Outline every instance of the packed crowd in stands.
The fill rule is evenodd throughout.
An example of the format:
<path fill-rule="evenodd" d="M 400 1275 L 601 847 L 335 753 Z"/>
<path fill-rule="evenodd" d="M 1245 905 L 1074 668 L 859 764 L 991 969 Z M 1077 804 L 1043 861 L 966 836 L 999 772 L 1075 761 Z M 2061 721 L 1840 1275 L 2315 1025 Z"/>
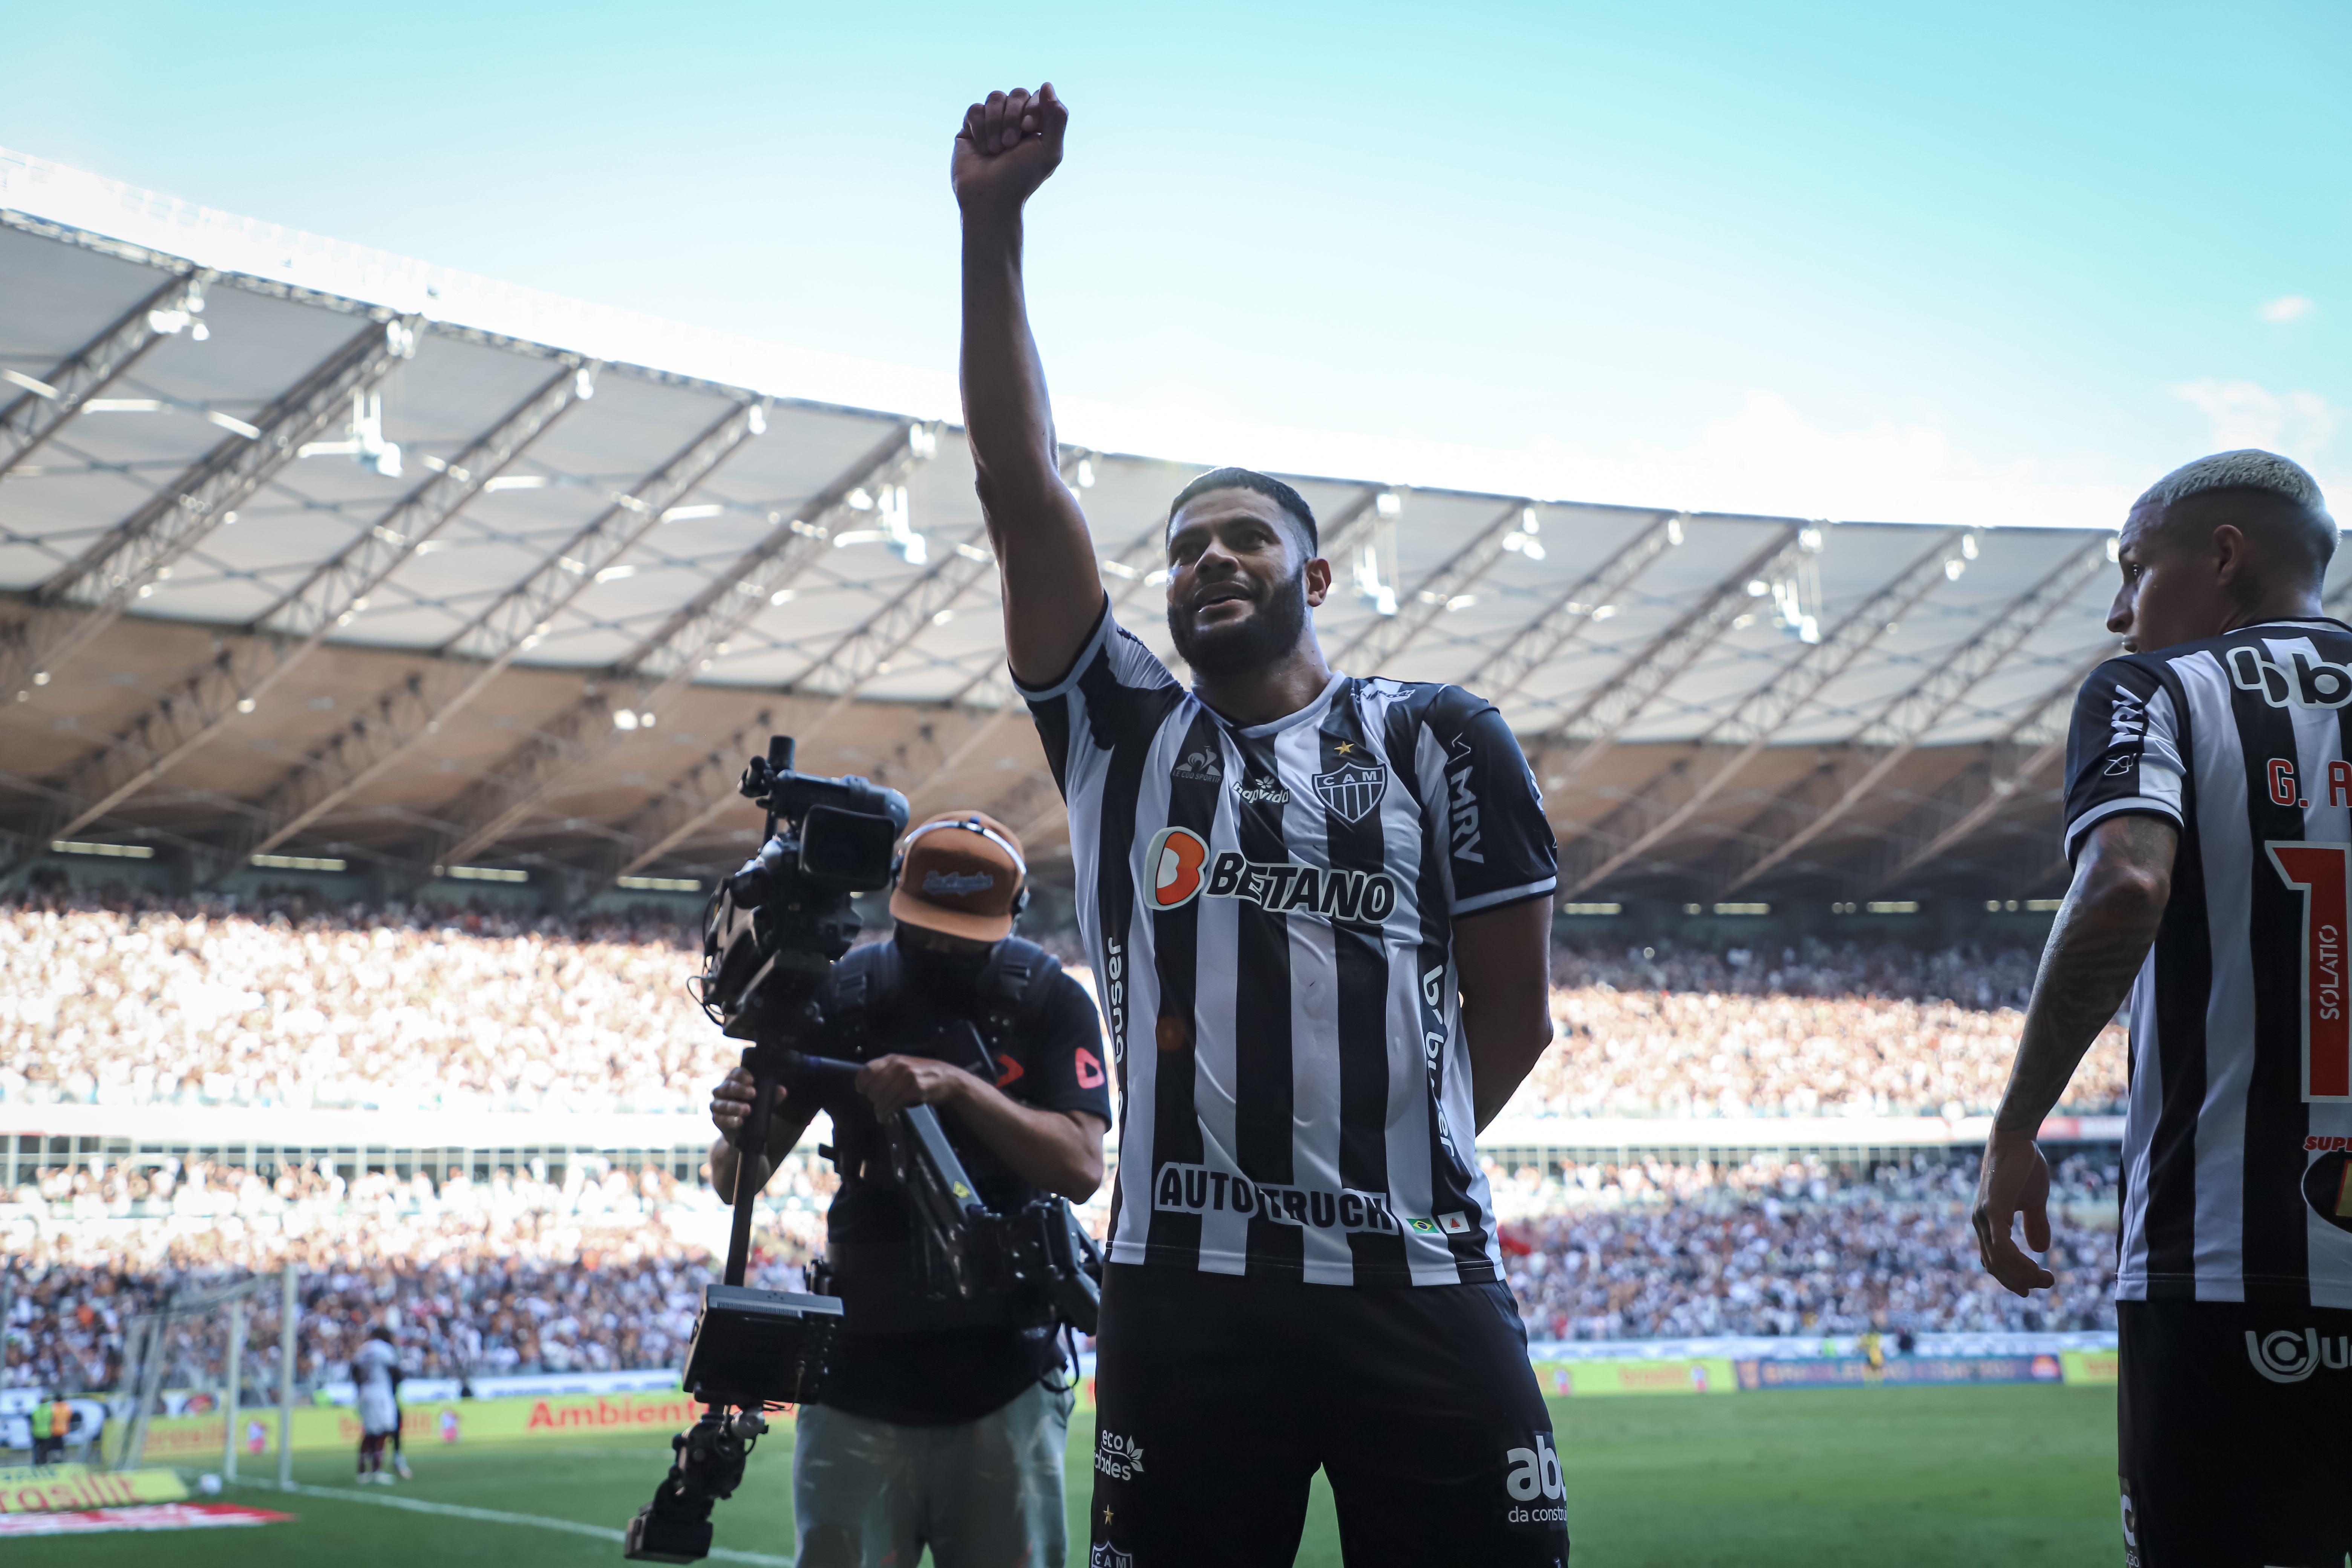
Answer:
<path fill-rule="evenodd" d="M 1897 948 L 1833 950 L 1814 942 L 1772 960 L 1750 951 L 1606 953 L 1556 948 L 1552 1005 L 1558 1037 L 1510 1107 L 1510 1114 L 1544 1116 L 1983 1115 L 1996 1106 L 2015 1052 L 2036 959 L 2028 952 L 1921 953 Z M 2059 1109 L 2069 1115 L 2120 1110 L 2126 1091 L 2126 1032 L 2111 1025 L 2084 1059 Z"/>
<path fill-rule="evenodd" d="M 176 1289 L 195 1289 L 295 1262 L 301 1286 L 297 1374 L 308 1387 L 343 1380 L 349 1354 L 376 1322 L 395 1328 L 411 1374 L 446 1377 L 673 1367 L 683 1353 L 698 1294 L 723 1248 L 724 1212 L 706 1190 L 650 1171 L 572 1180 L 362 1177 L 349 1184 L 306 1170 L 277 1179 L 173 1183 L 110 1221 L 42 1226 L 24 1201 L 0 1228 L 16 1267 L 3 1385 L 78 1389 L 118 1386 L 130 1319 Z M 1939 1154 L 1868 1173 L 1835 1173 L 1815 1161 L 1490 1168 L 1512 1286 L 1535 1338 L 1581 1339 L 2111 1328 L 2116 1171 L 2079 1154 L 2060 1163 L 2053 1194 L 2062 1235 L 2049 1260 L 2059 1284 L 2030 1300 L 2009 1296 L 1978 1269 L 1965 1216 L 1973 1163 Z M 756 1281 L 792 1289 L 820 1239 L 830 1168 L 798 1155 L 766 1207 Z M 167 1363 L 169 1386 L 216 1387 L 226 1341 L 217 1317 L 181 1327 Z M 260 1397 L 275 1397 L 278 1295 L 256 1296 L 245 1374 Z M 220 1195 L 200 1211 L 167 1208 L 193 1189 Z"/>
<path fill-rule="evenodd" d="M 126 896 L 105 900 L 48 895 L 0 910 L 0 1099 L 97 1102 L 605 1111 L 689 1110 L 734 1053 L 684 989 L 699 956 L 688 952 L 685 924 L 598 918 L 560 921 L 488 910 L 316 911 L 299 903 L 241 912 L 231 899 L 203 904 Z"/>
<path fill-rule="evenodd" d="M 48 890 L 0 908 L 0 1101 L 697 1111 L 735 1053 L 685 992 L 698 956 L 675 915 L 565 920 L 491 910 L 323 910 L 289 898 L 247 907 Z M 563 1170 L 339 1173 L 331 1164 L 261 1173 L 177 1162 L 53 1166 L 0 1202 L 0 1252 L 10 1269 L 0 1384 L 79 1390 L 117 1384 L 132 1320 L 168 1294 L 296 1265 L 301 1282 L 299 1373 L 305 1385 L 334 1384 L 370 1324 L 394 1325 L 413 1374 L 460 1376 L 674 1366 L 725 1235 L 725 1208 L 700 1181 L 581 1159 Z M 1491 1165 L 1514 1289 L 1541 1339 L 2110 1327 L 2115 1173 L 2077 1156 L 2060 1172 L 2059 1287 L 2022 1301 L 1979 1273 L 1965 1221 L 1972 1162 L 1937 1154 L 1926 1163 L 1841 1173 L 1801 1163 Z M 1556 948 L 1553 1008 L 1560 1037 L 1507 1114 L 1517 1117 L 1984 1113 L 1999 1097 L 2032 976 L 2033 955 L 1808 945 L 1771 952 Z M 835 1177 L 824 1161 L 797 1154 L 764 1199 L 762 1279 L 788 1286 L 817 1247 Z M 2085 1060 L 2062 1110 L 2109 1110 L 2123 1096 L 2122 1034 L 2110 1029 Z M 180 1328 L 167 1380 L 183 1387 L 216 1384 L 224 1346 L 217 1316 Z M 257 1391 L 275 1388 L 276 1292 L 256 1296 L 246 1374 Z M 1108 1187 L 1082 1215 L 1100 1235 Z"/>
<path fill-rule="evenodd" d="M 674 1366 L 682 1354 L 698 1292 L 724 1250 L 727 1211 L 705 1185 L 655 1170 L 592 1172 L 584 1163 L 549 1182 L 542 1172 L 495 1172 L 486 1183 L 452 1169 L 440 1179 L 372 1172 L 347 1182 L 331 1170 L 292 1169 L 268 1179 L 247 1170 L 193 1165 L 177 1180 L 168 1166 L 150 1172 L 55 1168 L 0 1208 L 0 1247 L 18 1271 L 3 1385 L 110 1388 L 120 1374 L 129 1319 L 166 1297 L 294 1264 L 302 1288 L 297 1366 L 304 1384 L 335 1383 L 370 1325 L 387 1321 L 399 1330 L 410 1373 L 435 1377 Z M 823 1212 L 836 1181 L 829 1164 L 795 1153 L 772 1180 L 762 1202 L 758 1282 L 792 1289 L 822 1239 Z M 183 1330 L 169 1374 L 179 1387 L 217 1384 L 224 1348 L 218 1319 Z M 246 1369 L 257 1386 L 276 1386 L 278 1296 L 257 1295 Z"/>
<path fill-rule="evenodd" d="M 686 991 L 699 957 L 677 917 L 559 919 L 491 910 L 320 910 L 295 901 L 256 910 L 121 895 L 104 901 L 51 893 L 0 910 L 0 1100 L 597 1111 L 695 1110 L 735 1055 Z M 1701 1116 L 1988 1113 L 1997 1100 L 2021 1026 L 2034 957 L 2022 950 L 1934 953 L 1809 943 L 1770 953 L 1556 949 L 1553 1009 L 1560 1037 L 1510 1109 L 1516 1116 Z M 2117 1108 L 2124 1093 L 2123 1031 L 2111 1028 L 2087 1057 L 2062 1109 L 2075 1113 Z"/>
<path fill-rule="evenodd" d="M 1916 1332 L 2114 1329 L 2116 1167 L 2079 1153 L 2059 1162 L 2053 1180 L 2053 1249 L 2044 1260 L 2058 1281 L 2050 1290 L 2018 1299 L 1981 1271 L 1966 1215 L 1976 1181 L 1974 1159 L 1937 1155 L 1912 1166 L 1883 1165 L 1865 1178 L 1840 1181 L 1816 1163 L 1760 1160 L 1725 1171 L 1701 1165 L 1586 1166 L 1565 1176 L 1496 1181 L 1511 1285 L 1536 1337 L 1602 1340 L 1861 1332 L 1873 1328 Z M 1577 1196 L 1540 1189 L 1562 1184 Z"/>

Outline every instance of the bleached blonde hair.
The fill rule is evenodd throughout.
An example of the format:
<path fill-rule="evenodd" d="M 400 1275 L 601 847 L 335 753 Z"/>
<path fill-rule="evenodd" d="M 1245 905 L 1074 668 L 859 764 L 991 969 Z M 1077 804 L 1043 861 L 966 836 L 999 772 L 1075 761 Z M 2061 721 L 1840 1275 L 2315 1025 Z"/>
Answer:
<path fill-rule="evenodd" d="M 2250 489 L 2268 492 L 2285 499 L 2324 521 L 2331 521 L 2319 485 L 2304 468 L 2286 458 L 2260 448 L 2244 448 L 2218 453 L 2196 459 L 2170 472 L 2142 494 L 2132 510 L 2151 506 L 2168 508 L 2199 494 L 2221 489 Z"/>

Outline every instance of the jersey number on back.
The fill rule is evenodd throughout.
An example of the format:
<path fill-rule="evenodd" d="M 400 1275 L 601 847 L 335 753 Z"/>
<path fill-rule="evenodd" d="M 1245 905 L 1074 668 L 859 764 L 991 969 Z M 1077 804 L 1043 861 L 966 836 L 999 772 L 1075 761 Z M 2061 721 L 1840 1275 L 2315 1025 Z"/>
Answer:
<path fill-rule="evenodd" d="M 2268 858 L 2288 887 L 2303 893 L 2302 1004 L 2303 1099 L 2307 1101 L 2352 1101 L 2352 1001 L 2347 998 L 2347 933 L 2352 912 L 2347 907 L 2347 890 L 2352 889 L 2352 846 L 2274 840 L 2265 845 Z"/>

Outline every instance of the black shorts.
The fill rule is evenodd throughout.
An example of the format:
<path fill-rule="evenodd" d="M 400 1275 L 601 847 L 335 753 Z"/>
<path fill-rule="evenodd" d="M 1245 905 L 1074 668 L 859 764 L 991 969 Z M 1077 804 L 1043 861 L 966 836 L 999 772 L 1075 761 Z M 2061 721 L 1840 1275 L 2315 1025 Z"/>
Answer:
<path fill-rule="evenodd" d="M 2120 1348 L 2119 1447 L 2126 1564 L 2135 1568 L 2341 1568 L 2352 1548 L 2352 1310 L 2206 1302 L 2125 1300 L 2117 1303 Z"/>
<path fill-rule="evenodd" d="M 1344 1557 L 1350 1568 L 1562 1568 L 1568 1559 L 1564 1479 L 1512 1298 L 1502 1284 L 1377 1288 L 1326 1286 L 1125 1265 L 1109 1268 L 1102 1305 L 1089 1568 L 1252 1568 L 1294 1562 L 1315 1471 L 1323 1468 L 1334 1491 Z"/>

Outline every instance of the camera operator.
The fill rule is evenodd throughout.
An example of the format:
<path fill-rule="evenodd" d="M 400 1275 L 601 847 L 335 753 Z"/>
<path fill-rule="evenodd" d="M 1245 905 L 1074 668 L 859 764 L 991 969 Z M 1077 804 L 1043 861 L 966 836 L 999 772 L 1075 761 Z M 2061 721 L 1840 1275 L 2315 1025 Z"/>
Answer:
<path fill-rule="evenodd" d="M 938 1107 L 950 1141 L 990 1209 L 1012 1213 L 1042 1191 L 1082 1202 L 1100 1185 L 1110 1108 L 1096 1012 L 1087 994 L 1040 948 L 1010 936 L 1027 874 L 1018 841 L 1001 824 L 975 812 L 952 812 L 920 824 L 902 842 L 892 898 L 893 939 L 854 950 L 836 965 L 817 998 L 825 1023 L 805 1049 L 866 1061 L 852 1094 L 832 1098 L 787 1083 L 776 1106 L 766 1153 L 750 1174 L 761 1186 L 820 1109 L 833 1113 L 835 1161 L 843 1179 L 828 1215 L 829 1288 L 845 1304 L 821 1394 L 799 1412 L 793 1472 L 798 1568 L 853 1568 L 916 1562 L 927 1544 L 941 1568 L 1062 1563 L 1066 1545 L 1063 1466 L 1073 1382 L 1050 1328 L 1018 1327 L 1009 1301 L 985 1294 L 971 1301 L 927 1300 L 918 1284 L 918 1230 L 906 1194 L 887 1181 L 880 1120 L 919 1102 Z M 739 1068 L 713 1090 L 712 1181 L 720 1195 L 733 1195 L 740 1161 L 733 1142 L 753 1098 L 751 1077 Z"/>

